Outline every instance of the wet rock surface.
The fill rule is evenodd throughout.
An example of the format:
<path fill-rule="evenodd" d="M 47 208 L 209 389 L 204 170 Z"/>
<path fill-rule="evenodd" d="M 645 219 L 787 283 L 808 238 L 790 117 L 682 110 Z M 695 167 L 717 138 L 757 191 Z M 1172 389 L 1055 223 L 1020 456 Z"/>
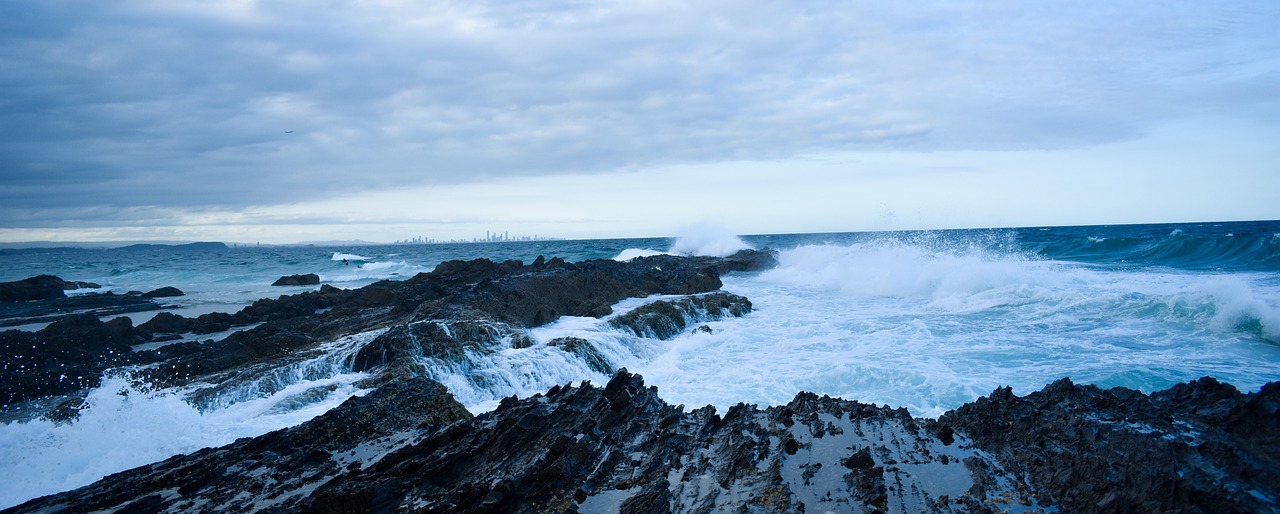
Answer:
<path fill-rule="evenodd" d="M 905 410 L 801 393 L 788 404 L 764 409 L 740 404 L 719 415 L 708 407 L 689 411 L 667 404 L 638 376 L 622 370 L 605 385 L 558 386 L 526 400 L 507 399 L 495 410 L 472 418 L 439 385 L 421 377 L 393 382 L 303 425 L 117 474 L 84 488 L 27 502 L 12 512 L 68 512 L 84 510 L 349 513 L 366 512 L 1273 512 L 1280 488 L 1274 480 L 1277 384 L 1248 395 L 1206 379 L 1149 395 L 1059 382 L 1021 398 L 1003 389 L 934 420 L 912 418 Z M 1205 434 L 1190 440 L 1184 422 Z"/>
<path fill-rule="evenodd" d="M 638 336 L 664 340 L 669 339 L 683 332 L 690 324 L 721 319 L 725 317 L 740 317 L 750 312 L 752 308 L 750 300 L 742 296 L 724 292 L 716 292 L 711 294 L 689 296 L 672 300 L 661 300 L 649 303 L 625 314 L 611 319 L 610 324 L 617 328 L 625 329 Z"/>
<path fill-rule="evenodd" d="M 91 283 L 67 281 L 53 275 L 41 275 L 17 281 L 9 282 L 0 282 L 0 302 L 15 302 L 41 300 L 66 297 L 65 291 L 83 288 L 97 288 L 101 286 Z"/>
<path fill-rule="evenodd" d="M 300 274 L 285 276 L 281 277 L 271 284 L 273 286 L 295 286 L 318 285 L 320 282 L 320 277 L 316 274 L 312 273 L 310 274 Z"/>
<path fill-rule="evenodd" d="M 976 445 L 1000 457 L 1010 472 L 1029 476 L 1028 485 L 1069 512 L 1264 512 L 1277 510 L 1280 491 L 1280 383 L 1272 382 L 1255 394 L 1241 395 L 1234 387 L 1206 378 L 1149 395 L 1122 388 L 1105 390 L 1061 380 L 1025 397 L 1016 397 L 1006 387 L 941 417 L 938 422 L 970 436 Z"/>
<path fill-rule="evenodd" d="M 206 449 L 116 474 L 87 487 L 17 506 L 11 512 L 78 512 L 119 509 L 129 512 L 296 512 L 314 487 L 374 463 L 389 451 L 417 441 L 424 434 L 471 416 L 441 385 L 422 377 L 389 384 L 362 397 L 353 397 L 331 411 L 298 426 L 234 442 L 223 447 Z"/>

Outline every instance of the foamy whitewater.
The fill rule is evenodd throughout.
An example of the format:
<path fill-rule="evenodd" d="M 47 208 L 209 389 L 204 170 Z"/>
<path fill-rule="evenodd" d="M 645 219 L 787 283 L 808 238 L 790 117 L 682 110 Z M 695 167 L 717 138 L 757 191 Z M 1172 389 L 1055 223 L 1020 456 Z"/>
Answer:
<path fill-rule="evenodd" d="M 426 361 L 429 371 L 475 413 L 492 409 L 503 396 L 537 394 L 556 384 L 607 380 L 574 355 L 544 344 L 567 334 L 590 340 L 612 364 L 642 374 L 668 402 L 689 406 L 786 403 L 800 390 L 906 408 L 916 415 L 935 416 L 1007 384 L 1023 395 L 1062 377 L 1103 387 L 1123 386 L 1149 392 L 1208 375 L 1249 392 L 1280 378 L 1280 222 L 1234 223 L 733 237 L 705 226 L 677 239 L 660 239 L 346 247 L 235 248 L 174 259 L 157 252 L 104 251 L 0 256 L 0 280 L 16 280 L 44 272 L 121 292 L 174 285 L 188 294 L 176 299 L 176 312 L 189 315 L 216 310 L 233 311 L 256 299 L 312 290 L 316 287 L 271 288 L 269 284 L 283 274 L 318 273 L 325 284 L 354 288 L 382 279 L 402 280 L 450 259 L 532 260 L 539 255 L 575 261 L 600 258 L 626 260 L 651 254 L 726 255 L 745 247 L 777 249 L 780 266 L 764 273 L 726 275 L 723 290 L 749 297 L 755 309 L 745 317 L 697 322 L 712 331 L 691 331 L 664 342 L 611 329 L 606 319 L 568 317 L 530 331 L 534 346 L 475 356 L 462 365 Z M 362 392 L 354 386 L 364 375 L 351 372 L 350 356 L 378 333 L 349 335 L 275 370 L 259 370 L 255 379 L 236 389 L 200 391 L 199 386 L 153 392 L 132 384 L 120 370 L 89 395 L 89 406 L 75 423 L 13 422 L 0 427 L 0 507 L 86 484 L 113 472 L 301 423 Z M 615 306 L 615 316 L 659 298 L 629 299 Z"/>

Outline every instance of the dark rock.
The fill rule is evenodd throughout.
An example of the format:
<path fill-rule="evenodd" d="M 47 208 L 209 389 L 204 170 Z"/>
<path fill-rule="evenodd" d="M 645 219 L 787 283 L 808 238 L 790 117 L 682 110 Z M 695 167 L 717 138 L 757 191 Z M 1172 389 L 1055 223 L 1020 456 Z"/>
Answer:
<path fill-rule="evenodd" d="M 67 297 L 59 290 L 53 297 L 23 301 L 0 302 L 0 326 L 9 326 L 39 323 L 49 323 L 75 314 L 90 314 L 98 316 L 109 316 L 135 312 L 142 312 L 160 309 L 161 305 L 151 298 L 145 298 L 140 295 L 118 295 L 110 293 L 91 293 Z M 84 283 L 71 284 L 83 284 L 87 287 L 95 285 Z"/>
<path fill-rule="evenodd" d="M 160 312 L 147 321 L 141 324 L 137 327 L 138 331 L 150 338 L 155 334 L 177 334 L 189 331 L 192 321 L 180 315 L 169 312 Z"/>
<path fill-rule="evenodd" d="M 1029 485 L 1040 491 L 1040 501 L 1073 512 L 1260 512 L 1273 509 L 1280 491 L 1280 383 L 1266 384 L 1259 393 L 1245 395 L 1208 377 L 1149 395 L 1122 388 L 1103 390 L 1093 386 L 1078 386 L 1064 379 L 1019 399 L 1004 388 L 944 415 L 939 420 L 972 438 L 974 446 L 997 455 L 1007 470 L 1029 477 Z"/>
<path fill-rule="evenodd" d="M 0 282 L 0 302 L 15 302 L 61 298 L 66 296 L 64 291 L 82 288 L 98 288 L 100 285 L 84 282 L 70 282 L 51 275 L 41 275 L 13 282 Z"/>
<path fill-rule="evenodd" d="M 688 412 L 665 403 L 640 378 L 623 370 L 603 386 L 559 386 L 527 400 L 505 399 L 495 411 L 472 418 L 437 384 L 422 378 L 401 378 L 303 425 L 120 473 L 80 489 L 30 501 L 13 512 L 114 511 L 132 507 L 174 512 L 213 504 L 225 509 L 318 512 L 714 512 L 991 512 L 995 511 L 1144 512 L 1266 512 L 1279 490 L 1273 468 L 1280 384 L 1267 384 L 1260 393 L 1245 395 L 1207 379 L 1149 395 L 1123 390 L 1104 391 L 1061 381 L 1020 399 L 1005 389 L 946 414 L 937 422 L 917 420 L 904 411 L 800 392 L 789 404 L 765 409 L 739 404 L 720 417 L 709 407 Z M 1216 471 L 1217 483 L 1195 478 L 1205 471 Z M 937 438 L 950 428 L 950 445 Z M 1187 425 L 1206 438 L 1182 431 Z M 1152 450 L 1172 452 L 1162 458 Z"/>
<path fill-rule="evenodd" d="M 740 317 L 750 312 L 753 307 L 748 298 L 722 291 L 703 295 L 689 296 L 673 300 L 660 300 L 645 305 L 623 315 L 613 318 L 610 322 L 614 327 L 626 329 L 639 336 L 666 340 L 679 334 L 690 324 L 716 320 L 729 316 Z M 706 332 L 710 332 L 710 328 L 706 327 Z"/>
<path fill-rule="evenodd" d="M 320 282 L 319 276 L 313 273 L 311 274 L 299 274 L 286 276 L 282 276 L 273 283 L 272 286 L 297 286 L 318 285 Z"/>
<path fill-rule="evenodd" d="M 185 293 L 175 287 L 167 286 L 141 294 L 146 298 L 173 297 L 184 296 Z"/>
<path fill-rule="evenodd" d="M 432 432 L 451 423 L 471 419 L 471 415 L 439 384 L 422 377 L 390 384 L 361 397 L 353 397 L 331 411 L 299 426 L 240 440 L 220 448 L 207 449 L 126 471 L 72 492 L 33 500 L 17 507 L 10 512 L 43 512 L 111 510 L 157 512 L 207 511 L 213 506 L 228 512 L 294 512 L 317 484 L 360 470 L 396 447 L 394 442 L 380 446 L 376 442 L 385 437 Z"/>
<path fill-rule="evenodd" d="M 594 346 L 591 342 L 581 338 L 573 337 L 561 337 L 546 343 L 550 346 L 554 346 L 559 347 L 566 352 L 574 354 L 584 361 L 590 369 L 606 375 L 612 375 L 616 370 L 613 366 Z"/>
<path fill-rule="evenodd" d="M 103 371 L 114 366 L 131 363 L 131 345 L 138 341 L 138 336 L 129 319 L 123 317 L 104 323 L 95 316 L 86 314 L 71 316 L 52 323 L 40 331 L 33 333 L 11 330 L 0 333 L 0 413 L 21 407 L 19 403 L 42 397 L 68 394 L 98 386 Z"/>

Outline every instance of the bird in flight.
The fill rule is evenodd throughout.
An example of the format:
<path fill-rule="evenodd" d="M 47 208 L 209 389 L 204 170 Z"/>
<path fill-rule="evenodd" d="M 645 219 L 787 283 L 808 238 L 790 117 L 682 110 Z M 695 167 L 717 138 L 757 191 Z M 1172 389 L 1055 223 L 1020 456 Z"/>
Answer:
<path fill-rule="evenodd" d="M 286 130 L 288 131 L 283 131 L 288 134 L 288 133 L 292 133 L 295 131 L 291 130 Z"/>

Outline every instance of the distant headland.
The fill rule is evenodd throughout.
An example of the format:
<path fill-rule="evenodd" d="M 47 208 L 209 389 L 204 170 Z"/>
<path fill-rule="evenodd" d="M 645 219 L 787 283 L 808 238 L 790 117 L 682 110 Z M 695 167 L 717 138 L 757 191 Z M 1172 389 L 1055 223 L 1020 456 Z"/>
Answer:
<path fill-rule="evenodd" d="M 212 251 L 225 250 L 229 248 L 224 242 L 194 242 L 182 244 L 164 244 L 146 243 L 130 244 L 122 246 L 115 246 L 95 244 L 91 245 L 83 245 L 72 243 L 67 246 L 35 246 L 12 248 L 0 248 L 0 255 L 36 254 L 43 253 L 60 253 L 109 250 L 116 251 Z"/>

